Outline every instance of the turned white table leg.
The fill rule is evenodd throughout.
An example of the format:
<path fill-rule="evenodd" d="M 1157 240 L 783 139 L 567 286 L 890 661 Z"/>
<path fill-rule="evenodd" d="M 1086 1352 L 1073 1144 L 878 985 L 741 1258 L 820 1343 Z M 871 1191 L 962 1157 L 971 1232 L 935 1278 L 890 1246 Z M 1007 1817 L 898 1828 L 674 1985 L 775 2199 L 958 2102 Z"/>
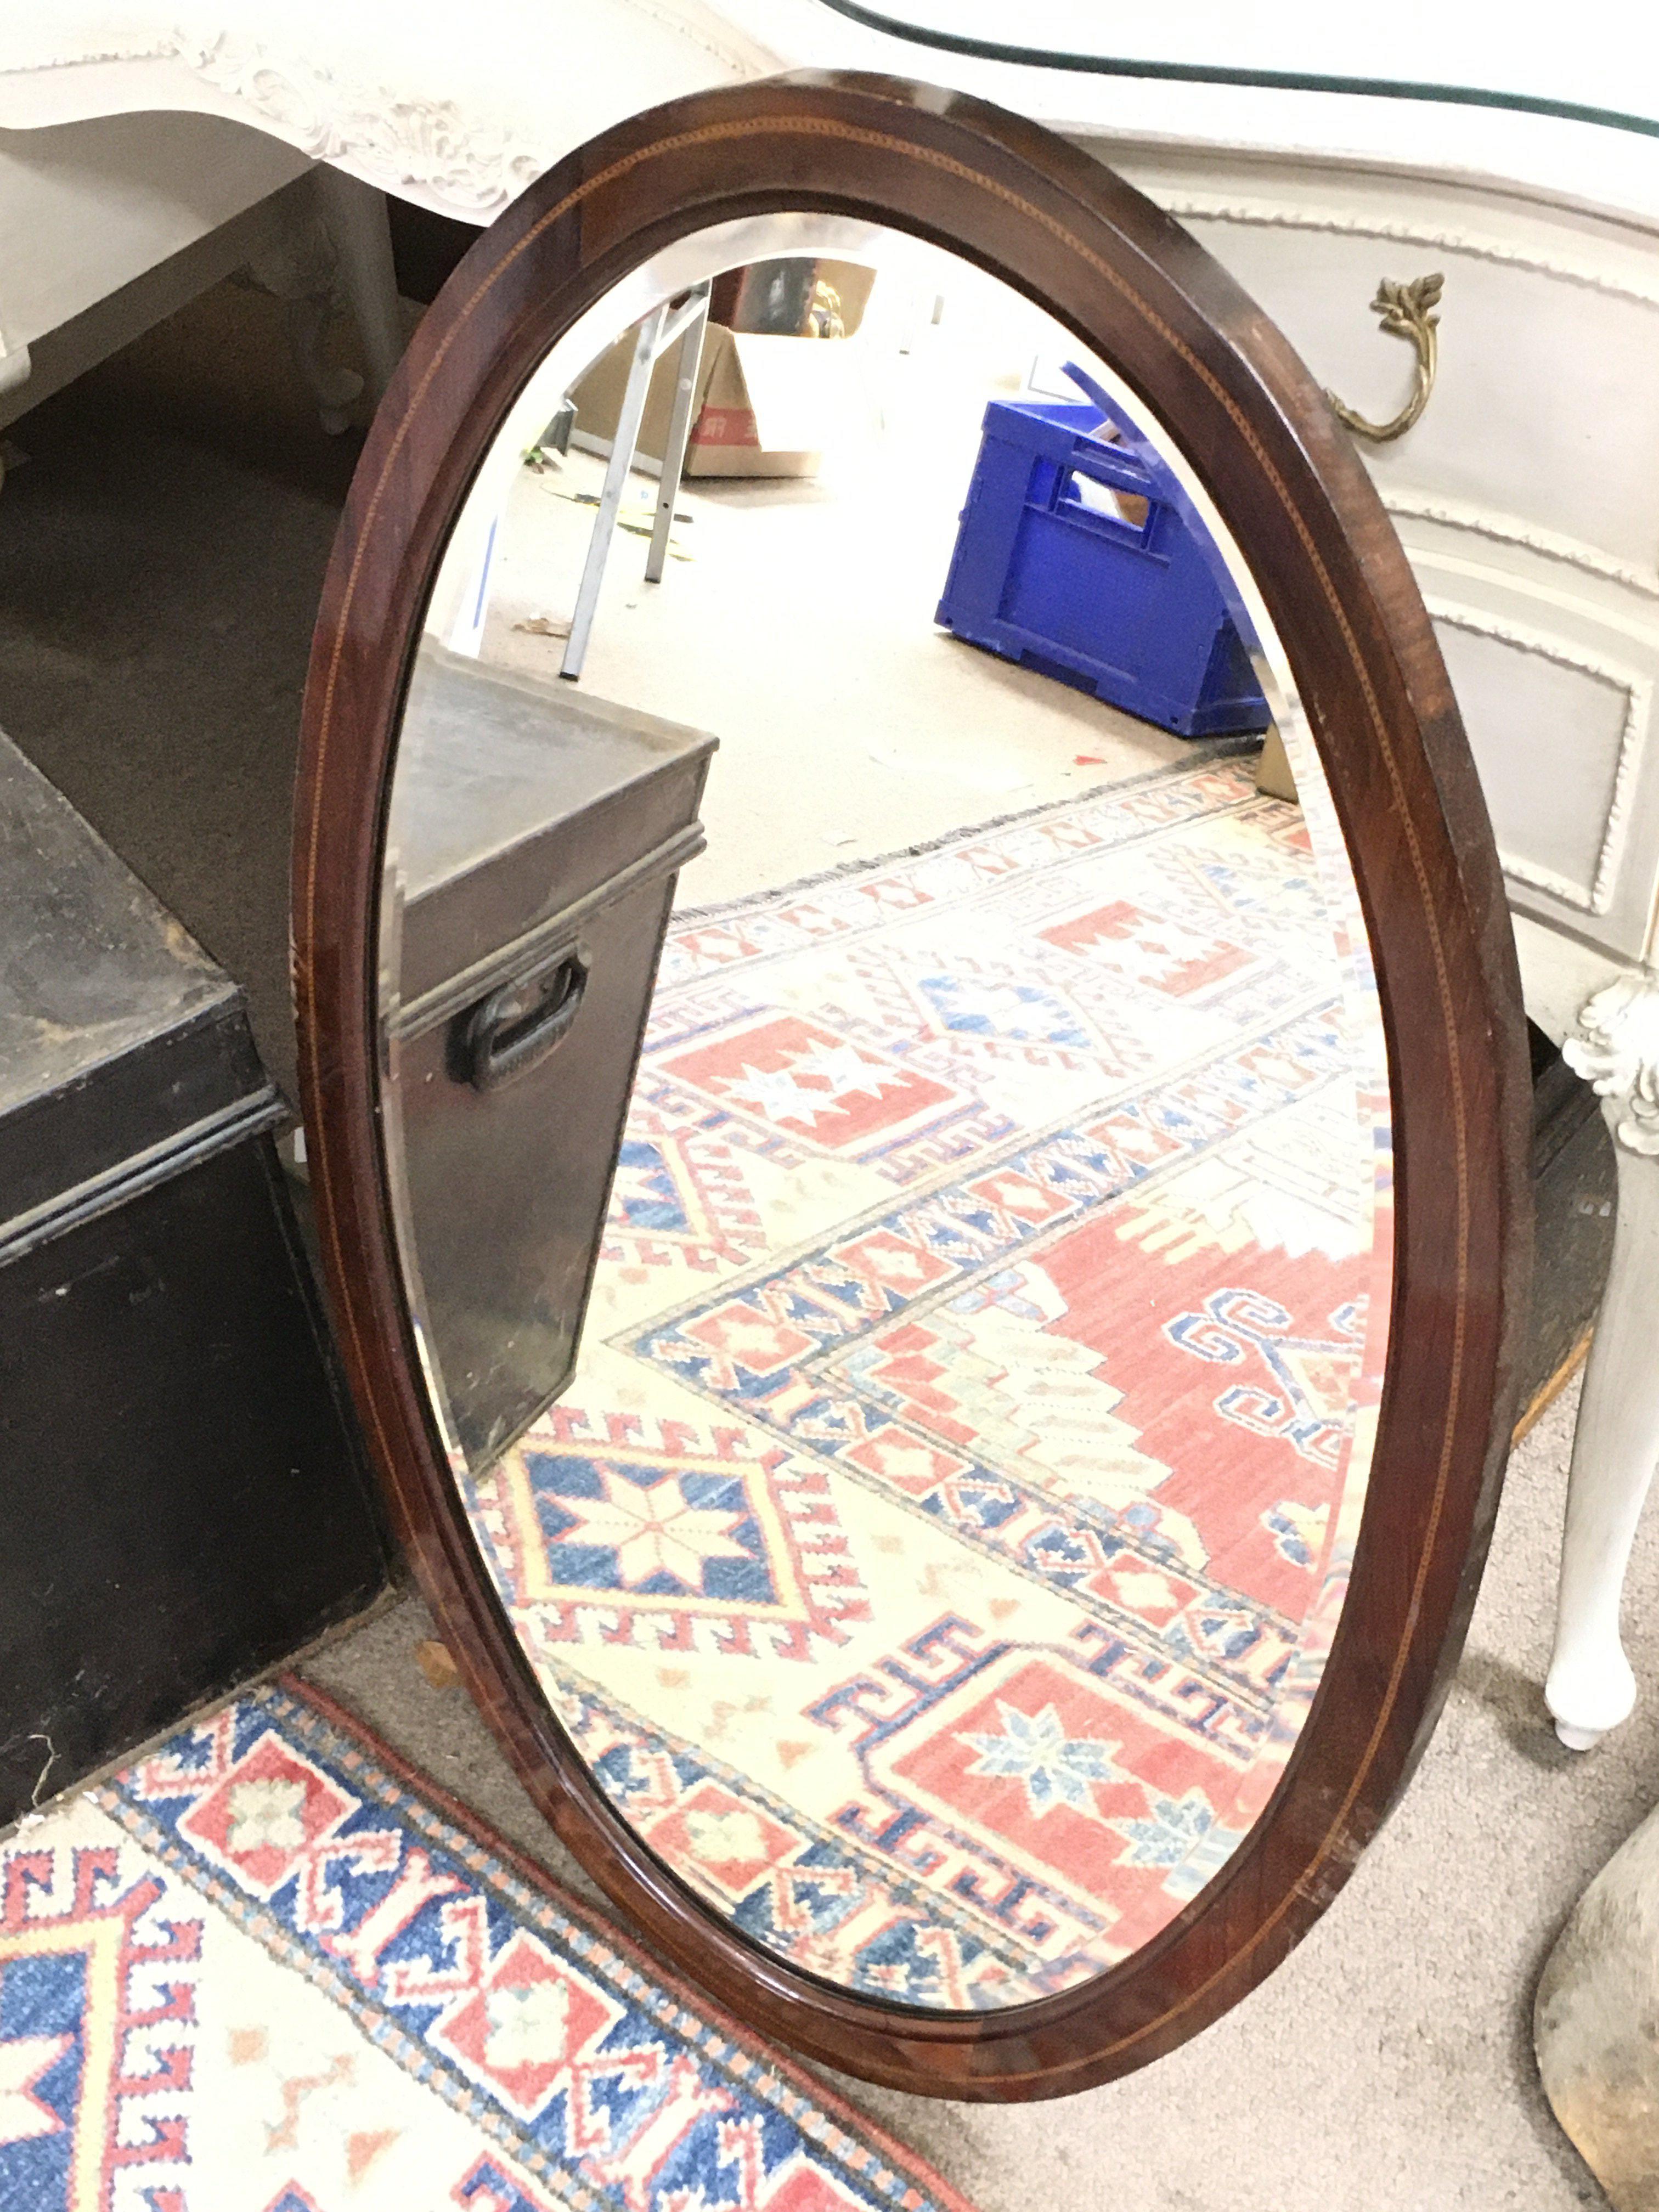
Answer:
<path fill-rule="evenodd" d="M 1637 1687 L 1620 1638 L 1620 1598 L 1632 1544 L 1659 1455 L 1659 987 L 1650 975 L 1632 975 L 1612 984 L 1590 1000 L 1564 1049 L 1570 1064 L 1594 1082 L 1616 1145 L 1619 1201 L 1612 1266 L 1584 1381 L 1571 1465 L 1563 1548 L 1556 1639 L 1545 1695 L 1563 1743 L 1585 1750 L 1629 1715 Z"/>
<path fill-rule="evenodd" d="M 324 162 L 313 172 L 303 193 L 296 189 L 283 197 L 283 228 L 249 260 L 248 276 L 282 301 L 295 362 L 318 406 L 322 428 L 334 436 L 350 427 L 352 405 L 364 388 L 363 376 L 327 361 L 324 338 L 340 302 L 349 304 L 358 324 L 368 377 L 368 398 L 378 404 L 396 368 L 404 343 L 385 195 Z"/>
<path fill-rule="evenodd" d="M 356 178 L 324 162 L 313 178 L 325 222 L 336 250 L 341 285 L 358 325 L 367 368 L 369 397 L 376 404 L 385 393 L 404 350 L 405 339 L 400 312 L 386 194 Z"/>
<path fill-rule="evenodd" d="M 330 435 L 341 435 L 349 427 L 351 405 L 363 389 L 363 379 L 354 371 L 328 362 L 323 344 L 339 293 L 339 258 L 332 238 L 324 222 L 314 183 L 307 192 L 285 195 L 283 230 L 249 260 L 246 274 L 252 283 L 282 301 L 294 362 L 316 403 L 322 428 Z"/>

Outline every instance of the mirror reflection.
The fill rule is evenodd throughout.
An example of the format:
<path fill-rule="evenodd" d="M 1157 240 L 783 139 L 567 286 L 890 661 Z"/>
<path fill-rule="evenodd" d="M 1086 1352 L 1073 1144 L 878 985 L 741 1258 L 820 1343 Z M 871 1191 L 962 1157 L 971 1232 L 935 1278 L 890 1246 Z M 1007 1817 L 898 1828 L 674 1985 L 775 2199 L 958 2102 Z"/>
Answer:
<path fill-rule="evenodd" d="M 1331 1648 L 1364 1498 L 1390 1285 L 1389 1092 L 1365 938 L 1346 857 L 1275 639 L 1192 471 L 1101 362 L 1012 290 L 918 240 L 835 219 L 777 216 L 686 240 L 626 282 L 554 349 L 501 434 L 448 546 L 408 693 L 387 823 L 380 979 L 386 1137 L 407 1290 L 440 1425 L 478 1547 L 550 1702 L 606 1794 L 663 1863 L 755 1942 L 846 1990 L 951 2010 L 1009 2006 L 1095 1976 L 1156 1936 L 1222 1867 L 1273 1795 Z"/>

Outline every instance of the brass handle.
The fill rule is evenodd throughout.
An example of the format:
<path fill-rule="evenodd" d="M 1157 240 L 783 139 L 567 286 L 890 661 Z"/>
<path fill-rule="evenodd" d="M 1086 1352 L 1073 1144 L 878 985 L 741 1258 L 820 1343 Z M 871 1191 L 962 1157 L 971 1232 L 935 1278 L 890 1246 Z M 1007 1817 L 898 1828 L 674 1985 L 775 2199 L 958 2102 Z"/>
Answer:
<path fill-rule="evenodd" d="M 1443 275 L 1436 272 L 1403 284 L 1383 278 L 1371 305 L 1384 331 L 1409 340 L 1417 354 L 1413 393 L 1397 415 L 1383 424 L 1376 424 L 1354 411 L 1328 389 L 1326 395 L 1340 420 L 1353 432 L 1379 443 L 1397 439 L 1412 428 L 1422 416 L 1432 391 L 1437 371 L 1438 316 L 1431 312 L 1439 303 L 1443 286 Z"/>

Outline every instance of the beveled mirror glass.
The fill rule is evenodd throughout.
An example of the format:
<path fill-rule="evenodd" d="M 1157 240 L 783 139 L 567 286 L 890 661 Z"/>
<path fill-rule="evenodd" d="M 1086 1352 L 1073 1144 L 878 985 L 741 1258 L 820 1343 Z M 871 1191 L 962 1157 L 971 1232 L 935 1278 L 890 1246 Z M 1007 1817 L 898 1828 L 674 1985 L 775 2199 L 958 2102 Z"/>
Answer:
<path fill-rule="evenodd" d="M 403 568 L 348 714 L 374 732 L 373 852 L 362 872 L 363 1111 L 318 1085 L 313 1131 L 341 1300 L 369 1236 L 404 1353 L 394 1384 L 422 1468 L 380 1432 L 406 1527 L 473 1684 L 602 1880 L 811 2049 L 917 2087 L 1051 2089 L 1146 2057 L 1087 2005 L 1220 1925 L 1216 1996 L 1243 1942 L 1237 1865 L 1262 1853 L 1310 1764 L 1355 1778 L 1348 1803 L 1325 1781 L 1326 1849 L 1421 1734 L 1494 1458 L 1515 1175 L 1502 1117 L 1519 1024 L 1470 907 L 1492 894 L 1483 820 L 1449 823 L 1422 757 L 1437 667 L 1409 577 L 1335 441 L 1253 540 L 1247 477 L 1287 489 L 1248 406 L 1267 363 L 1294 441 L 1321 422 L 1259 331 L 1214 374 L 1166 320 L 1134 332 L 1107 257 L 1053 243 L 1036 196 L 982 211 L 924 155 L 943 139 L 1064 194 L 1072 161 L 890 88 L 780 88 L 779 149 L 804 115 L 854 164 L 878 114 L 917 192 L 777 173 L 724 207 L 643 191 L 629 247 L 556 240 L 561 211 L 641 156 L 601 141 L 496 253 L 520 319 L 498 368 L 479 361 L 467 429 L 380 509 L 471 315 L 464 264 L 366 457 L 319 640 L 312 732 L 325 742 L 362 555 L 391 530 Z M 1438 976 L 1453 1138 L 1410 1155 L 1437 1218 L 1415 1264 L 1459 1363 L 1401 1333 L 1414 1255 L 1393 1212 L 1401 1009 L 1413 968 Z M 1252 1878 L 1264 1967 L 1320 1887 L 1272 1864 Z M 325 758 L 300 871 L 302 1016 L 325 817 Z M 1153 225 L 1165 287 L 1231 289 Z M 1356 1660 L 1318 1753 L 1299 1751 L 1336 1653 Z M 1385 1376 L 1395 1402 L 1416 1356 L 1397 1466 L 1376 1448 Z M 536 239 L 565 257 L 556 307 L 526 273 Z M 1435 739 L 1456 778 L 1462 743 L 1440 677 Z M 1020 255 L 1026 236 L 1070 262 L 1070 293 Z M 1369 808 L 1405 859 L 1358 833 Z"/>

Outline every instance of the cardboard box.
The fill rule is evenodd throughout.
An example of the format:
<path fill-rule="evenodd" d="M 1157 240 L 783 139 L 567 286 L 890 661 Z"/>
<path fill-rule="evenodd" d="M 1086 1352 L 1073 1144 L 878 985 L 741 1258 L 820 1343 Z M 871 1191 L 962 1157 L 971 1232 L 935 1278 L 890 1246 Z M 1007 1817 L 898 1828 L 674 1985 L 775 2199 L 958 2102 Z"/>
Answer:
<path fill-rule="evenodd" d="M 1256 791 L 1295 804 L 1299 804 L 1298 793 L 1280 736 L 1276 728 L 1269 728 L 1258 765 L 1255 783 Z"/>
<path fill-rule="evenodd" d="M 817 473 L 823 447 L 840 430 L 858 400 L 864 366 L 864 351 L 844 339 L 788 337 L 738 332 L 711 321 L 706 332 L 684 471 L 685 477 L 805 477 Z M 635 342 L 630 330 L 579 380 L 571 395 L 577 410 L 573 442 L 583 448 L 608 450 L 618 420 Z M 636 450 L 638 459 L 659 464 L 667 433 L 678 349 L 675 344 L 654 366 Z"/>

